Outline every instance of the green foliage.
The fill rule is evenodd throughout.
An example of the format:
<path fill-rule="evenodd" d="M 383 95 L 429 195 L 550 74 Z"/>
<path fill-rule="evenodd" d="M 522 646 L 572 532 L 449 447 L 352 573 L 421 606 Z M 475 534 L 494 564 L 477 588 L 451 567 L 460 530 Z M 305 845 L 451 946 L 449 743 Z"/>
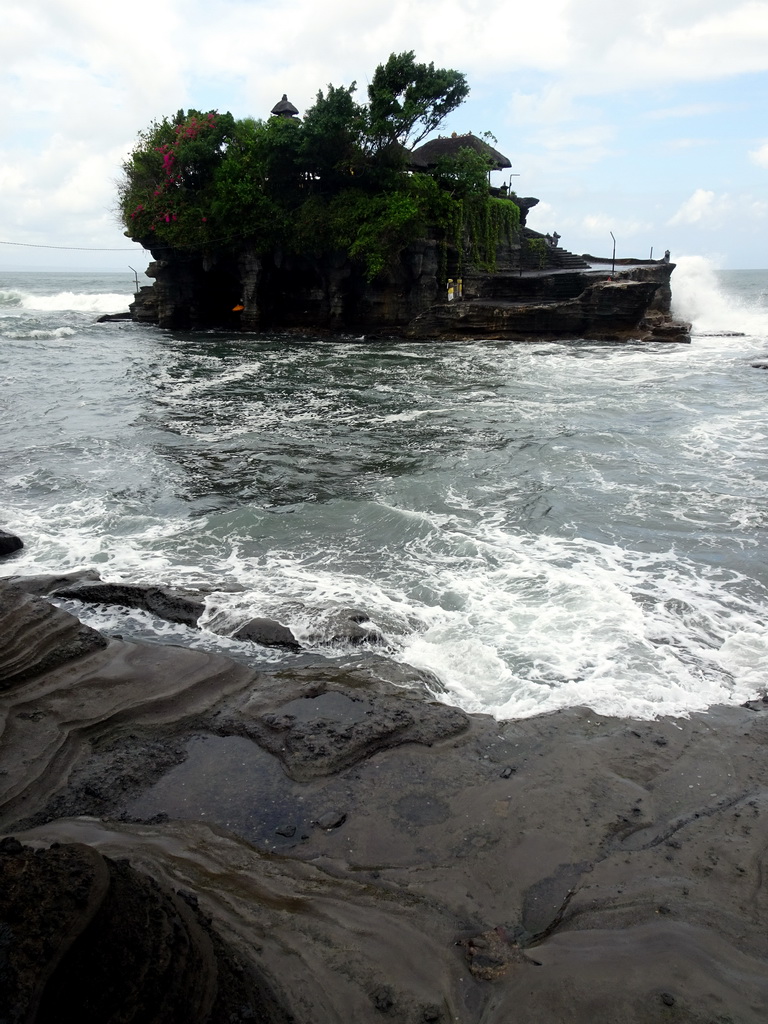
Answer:
<path fill-rule="evenodd" d="M 305 114 L 302 124 L 301 158 L 304 169 L 312 181 L 318 182 L 318 188 L 327 193 L 336 192 L 348 185 L 351 178 L 364 171 L 363 149 L 364 111 L 354 100 L 355 83 L 348 87 L 327 86 L 327 96 L 319 90 L 315 103 Z"/>
<path fill-rule="evenodd" d="M 367 108 L 355 102 L 355 85 L 322 89 L 303 119 L 273 117 L 265 121 L 233 118 L 230 113 L 188 111 L 149 125 L 126 162 L 119 190 L 120 211 L 128 234 L 156 252 L 170 251 L 212 255 L 247 245 L 264 255 L 275 250 L 316 254 L 339 252 L 360 263 L 369 281 L 393 265 L 405 246 L 426 233 L 442 242 L 444 265 L 449 247 L 458 250 L 460 263 L 466 251 L 477 265 L 494 267 L 499 240 L 519 227 L 519 211 L 512 201 L 492 199 L 487 184 L 488 160 L 470 148 L 462 149 L 454 159 L 441 161 L 433 174 L 409 174 L 405 169 L 405 140 L 419 141 L 462 101 L 468 91 L 463 74 L 415 62 L 413 52 L 393 55 L 373 75 Z"/>
<path fill-rule="evenodd" d="M 520 210 L 515 204 L 507 199 L 498 199 L 489 197 L 483 202 L 478 202 L 478 197 L 473 197 L 465 203 L 465 220 L 470 239 L 470 253 L 472 261 L 480 268 L 491 272 L 496 269 L 497 251 L 499 243 L 504 235 L 510 241 L 513 234 L 518 231 L 520 223 Z"/>
<path fill-rule="evenodd" d="M 488 173 L 492 165 L 491 160 L 486 156 L 469 147 L 462 147 L 455 156 L 441 156 L 438 160 L 432 175 L 440 186 L 450 193 L 454 198 L 463 199 L 473 195 L 485 197 L 488 193 Z"/>
<path fill-rule="evenodd" d="M 413 50 L 397 54 L 391 54 L 386 63 L 377 67 L 368 89 L 369 102 L 368 111 L 369 116 L 368 135 L 377 149 L 393 145 L 414 147 L 430 133 L 438 128 L 449 114 L 459 106 L 470 92 L 464 74 L 450 69 L 435 69 L 434 64 L 416 64 Z"/>
<path fill-rule="evenodd" d="M 547 263 L 549 254 L 547 244 L 543 238 L 528 238 L 526 242 L 526 248 L 529 255 L 533 262 L 539 269 L 543 269 Z"/>

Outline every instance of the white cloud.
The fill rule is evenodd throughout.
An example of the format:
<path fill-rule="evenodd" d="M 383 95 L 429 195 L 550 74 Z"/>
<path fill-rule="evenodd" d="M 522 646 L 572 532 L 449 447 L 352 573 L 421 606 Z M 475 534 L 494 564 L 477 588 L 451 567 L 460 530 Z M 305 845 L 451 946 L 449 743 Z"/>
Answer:
<path fill-rule="evenodd" d="M 688 225 L 695 225 L 711 229 L 717 229 L 741 222 L 754 226 L 755 222 L 765 219 L 768 214 L 768 202 L 748 194 L 733 195 L 728 193 L 717 194 L 714 190 L 698 188 L 681 205 L 667 222 L 669 226 Z"/>
<path fill-rule="evenodd" d="M 768 70 L 768 4 L 763 0 L 749 0 L 733 3 L 724 11 L 722 3 L 711 0 L 676 0 L 675 5 L 662 0 L 645 0 L 641 6 L 608 5 L 602 0 L 571 0 L 572 69 L 575 89 L 587 92 L 603 92 L 610 89 L 655 85 L 680 81 L 709 80 L 736 73 Z"/>
<path fill-rule="evenodd" d="M 655 120 L 700 117 L 710 116 L 728 109 L 725 103 L 690 103 L 671 107 L 646 111 L 643 115 L 644 119 Z"/>
<path fill-rule="evenodd" d="M 768 168 L 768 142 L 764 142 L 758 149 L 749 152 L 749 157 L 754 163 L 761 167 Z"/>
<path fill-rule="evenodd" d="M 711 218 L 715 207 L 716 199 L 714 191 L 699 188 L 685 201 L 668 221 L 669 225 L 688 224 L 695 224 L 706 218 Z"/>
<path fill-rule="evenodd" d="M 648 227 L 625 210 L 616 218 L 589 211 L 611 209 L 613 192 L 576 196 L 590 187 L 592 171 L 618 164 L 616 126 L 624 115 L 623 97 L 631 92 L 655 108 L 642 117 L 646 131 L 656 120 L 680 119 L 680 139 L 665 144 L 682 155 L 686 148 L 720 140 L 697 140 L 699 128 L 683 125 L 684 118 L 716 117 L 726 104 L 673 95 L 675 83 L 706 82 L 730 76 L 768 71 L 768 0 L 643 0 L 642 4 L 622 5 L 601 0 L 540 0 L 536 5 L 509 4 L 508 0 L 370 0 L 365 4 L 349 0 L 135 0 L 128 9 L 95 0 L 6 0 L 0 37 L 0 77 L 4 98 L 0 111 L 0 223 L 19 240 L 82 243 L 84 236 L 98 238 L 107 246 L 123 240 L 110 212 L 121 161 L 141 128 L 181 107 L 230 109 L 237 115 L 265 116 L 284 91 L 303 110 L 313 101 L 317 89 L 357 81 L 361 96 L 373 69 L 392 51 L 415 49 L 418 59 L 463 70 L 472 88 L 473 117 L 499 135 L 500 143 L 536 193 L 546 176 L 572 188 L 570 213 L 558 202 L 561 228 L 570 217 L 575 230 L 599 234 L 609 219 L 616 234 Z M 699 189 L 670 217 L 669 224 L 700 226 L 737 209 L 760 221 L 760 199 L 731 195 L 714 179 L 711 191 Z M 749 153 L 755 167 L 768 167 L 767 141 Z M 617 182 L 618 170 L 603 179 Z"/>
<path fill-rule="evenodd" d="M 650 222 L 629 218 L 619 218 L 602 213 L 584 215 L 579 226 L 580 230 L 586 235 L 598 238 L 607 238 L 612 231 L 617 237 L 626 238 L 631 238 L 651 231 L 653 226 Z"/>

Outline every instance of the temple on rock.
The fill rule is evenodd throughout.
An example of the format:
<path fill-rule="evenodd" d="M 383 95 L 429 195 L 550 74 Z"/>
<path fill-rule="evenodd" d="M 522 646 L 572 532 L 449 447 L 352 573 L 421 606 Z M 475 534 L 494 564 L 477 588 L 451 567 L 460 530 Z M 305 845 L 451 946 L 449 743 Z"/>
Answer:
<path fill-rule="evenodd" d="M 125 196 L 142 199 L 144 195 L 135 185 L 152 165 L 155 191 L 132 209 L 123 201 L 128 235 L 150 250 L 154 259 L 147 271 L 155 285 L 140 290 L 130 308 L 135 320 L 178 329 L 219 328 L 252 331 L 321 331 L 420 338 L 689 340 L 689 326 L 671 317 L 670 260 L 602 260 L 573 254 L 559 244 L 559 235 L 538 233 L 527 226 L 527 214 L 540 200 L 515 195 L 511 180 L 493 187 L 490 174 L 511 169 L 511 159 L 475 134 L 436 136 L 408 149 L 394 131 L 388 136 L 386 117 L 376 122 L 373 100 L 367 112 L 353 103 L 351 90 L 330 88 L 302 118 L 285 93 L 264 122 L 237 122 L 229 115 L 188 113 L 164 124 L 152 151 L 135 152 Z M 211 140 L 207 163 L 200 157 L 201 146 Z M 188 139 L 197 145 L 187 154 Z"/>

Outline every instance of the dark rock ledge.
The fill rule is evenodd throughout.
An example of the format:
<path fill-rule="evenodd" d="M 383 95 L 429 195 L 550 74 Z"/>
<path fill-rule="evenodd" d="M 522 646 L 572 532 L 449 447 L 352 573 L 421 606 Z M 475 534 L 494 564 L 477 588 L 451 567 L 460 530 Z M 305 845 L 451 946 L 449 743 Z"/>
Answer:
<path fill-rule="evenodd" d="M 430 702 L 417 673 L 389 677 L 390 664 L 368 652 L 343 664 L 264 674 L 211 653 L 101 638 L 17 582 L 3 585 L 0 642 L 0 923 L 0 1019 L 11 1022 L 60 1020 L 62 1004 L 77 1021 L 292 1022 L 299 1024 L 398 1022 L 653 1024 L 756 1024 L 768 1018 L 768 894 L 764 882 L 768 829 L 768 702 L 758 701 L 680 720 L 651 722 L 606 719 L 583 709 L 503 724 Z"/>
<path fill-rule="evenodd" d="M 95 570 L 78 570 L 67 574 L 7 578 L 7 582 L 20 588 L 26 593 L 41 597 L 65 598 L 88 604 L 118 605 L 123 607 L 143 610 L 170 622 L 196 628 L 205 609 L 206 592 L 185 590 L 155 584 L 104 582 Z M 364 611 L 357 609 L 339 609 L 329 619 L 324 630 L 318 630 L 306 639 L 311 643 L 319 646 L 344 644 L 376 646 L 385 644 L 385 639 Z M 257 616 L 240 623 L 231 633 L 232 639 L 295 651 L 301 650 L 301 644 L 289 627 L 269 617 Z"/>

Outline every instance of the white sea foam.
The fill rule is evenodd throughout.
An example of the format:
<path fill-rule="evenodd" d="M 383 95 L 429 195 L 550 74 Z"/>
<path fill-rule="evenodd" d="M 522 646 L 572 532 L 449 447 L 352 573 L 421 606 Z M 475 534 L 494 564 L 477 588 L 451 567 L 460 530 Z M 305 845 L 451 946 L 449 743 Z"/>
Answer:
<path fill-rule="evenodd" d="M 92 313 L 113 313 L 126 311 L 133 298 L 131 294 L 91 292 L 82 292 L 64 291 L 53 294 L 42 294 L 20 291 L 9 293 L 18 297 L 18 302 L 9 303 L 30 311 L 60 312 L 69 311 Z"/>
<path fill-rule="evenodd" d="M 13 340 L 52 340 L 72 337 L 78 333 L 74 328 L 66 327 L 60 327 L 51 329 L 39 328 L 32 328 L 0 329 L 0 336 Z"/>
<path fill-rule="evenodd" d="M 24 293 L 16 289 L 4 289 L 0 288 L 0 310 L 7 309 L 14 309 L 22 306 L 24 298 Z"/>
<path fill-rule="evenodd" d="M 434 674 L 445 689 L 435 696 L 468 709 L 507 718 L 525 717 L 580 703 L 599 713 L 643 718 L 682 714 L 714 704 L 747 700 L 763 682 L 768 647 L 764 609 L 738 596 L 739 575 L 706 570 L 673 553 L 643 554 L 577 538 L 510 533 L 497 515 L 473 524 L 458 500 L 452 513 L 440 515 L 392 507 L 384 510 L 389 517 L 401 516 L 404 544 L 393 561 L 368 551 L 369 571 L 350 572 L 335 545 L 278 547 L 247 556 L 236 536 L 198 535 L 192 522 L 168 519 L 112 523 L 111 511 L 94 497 L 30 516 L 24 526 L 29 544 L 14 561 L 11 571 L 29 573 L 97 567 L 105 579 L 211 588 L 199 633 L 166 625 L 138 612 L 93 608 L 84 611 L 87 621 L 110 632 L 125 630 L 205 647 L 228 645 L 221 637 L 255 614 L 273 617 L 288 625 L 308 651 L 333 656 L 357 649 L 329 643 L 339 611 L 359 608 L 385 638 L 384 654 Z M 365 557 L 366 537 L 349 534 L 344 558 Z"/>

